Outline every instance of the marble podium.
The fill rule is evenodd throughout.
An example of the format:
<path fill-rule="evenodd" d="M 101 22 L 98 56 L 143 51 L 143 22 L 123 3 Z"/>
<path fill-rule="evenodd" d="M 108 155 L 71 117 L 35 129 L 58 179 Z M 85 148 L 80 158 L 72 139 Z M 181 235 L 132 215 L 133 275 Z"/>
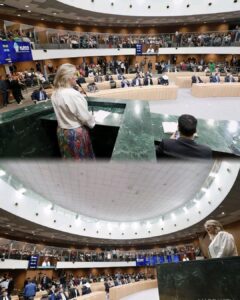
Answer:
<path fill-rule="evenodd" d="M 190 261 L 186 262 L 162 264 L 157 266 L 158 285 L 160 298 L 162 300 L 240 300 L 240 257 L 233 257 L 231 258 L 226 258 Z"/>

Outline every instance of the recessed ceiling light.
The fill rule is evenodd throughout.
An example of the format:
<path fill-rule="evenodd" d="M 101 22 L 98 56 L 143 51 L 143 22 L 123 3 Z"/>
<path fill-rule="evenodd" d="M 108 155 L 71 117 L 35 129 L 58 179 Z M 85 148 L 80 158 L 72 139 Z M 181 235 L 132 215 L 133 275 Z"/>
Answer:
<path fill-rule="evenodd" d="M 1 6 L 4 6 L 4 4 L 2 3 L 0 3 Z"/>
<path fill-rule="evenodd" d="M 6 172 L 4 170 L 0 170 L 0 177 L 6 175 Z"/>
<path fill-rule="evenodd" d="M 31 10 L 28 10 L 28 13 L 31 13 Z"/>
<path fill-rule="evenodd" d="M 54 12 L 53 15 L 56 15 L 58 13 Z"/>
<path fill-rule="evenodd" d="M 41 18 L 42 22 L 44 19 L 45 18 Z"/>
<path fill-rule="evenodd" d="M 28 6 L 30 5 L 25 5 L 26 8 L 30 7 Z"/>
<path fill-rule="evenodd" d="M 22 15 L 19 14 L 16 16 L 20 17 Z"/>

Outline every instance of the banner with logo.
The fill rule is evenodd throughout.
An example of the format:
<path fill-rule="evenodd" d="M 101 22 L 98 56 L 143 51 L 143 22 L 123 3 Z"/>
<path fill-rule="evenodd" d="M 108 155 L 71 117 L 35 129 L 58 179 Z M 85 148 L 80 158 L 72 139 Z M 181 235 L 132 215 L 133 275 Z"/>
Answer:
<path fill-rule="evenodd" d="M 30 43 L 26 42 L 6 41 L 0 41 L 0 64 L 7 64 L 11 63 L 27 61 L 33 61 L 31 47 Z"/>

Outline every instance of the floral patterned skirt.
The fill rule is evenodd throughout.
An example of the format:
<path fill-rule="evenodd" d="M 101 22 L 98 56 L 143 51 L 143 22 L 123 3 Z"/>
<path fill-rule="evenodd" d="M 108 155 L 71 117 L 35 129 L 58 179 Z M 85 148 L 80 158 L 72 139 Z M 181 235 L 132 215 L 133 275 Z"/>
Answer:
<path fill-rule="evenodd" d="M 81 127 L 74 129 L 63 129 L 58 127 L 57 132 L 59 146 L 61 154 L 63 158 L 70 158 L 83 160 L 86 159 L 93 159 L 95 158 L 93 150 L 89 133 L 88 129 L 85 127 Z"/>

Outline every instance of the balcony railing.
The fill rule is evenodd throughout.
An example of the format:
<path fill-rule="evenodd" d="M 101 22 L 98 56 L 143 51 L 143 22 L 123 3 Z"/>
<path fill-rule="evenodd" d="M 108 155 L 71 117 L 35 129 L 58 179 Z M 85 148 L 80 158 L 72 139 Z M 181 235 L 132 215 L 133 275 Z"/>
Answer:
<path fill-rule="evenodd" d="M 184 47 L 221 47 L 240 46 L 240 29 L 218 32 L 182 32 L 170 33 L 148 34 L 117 34 L 89 32 L 81 32 L 40 27 L 30 25 L 4 21 L 2 30 L 0 30 L 0 40 L 7 40 L 26 41 L 31 42 L 33 48 L 38 49 L 78 49 L 101 48 L 135 48 L 136 44 L 143 44 L 143 52 L 149 52 L 157 53 L 159 48 Z"/>

